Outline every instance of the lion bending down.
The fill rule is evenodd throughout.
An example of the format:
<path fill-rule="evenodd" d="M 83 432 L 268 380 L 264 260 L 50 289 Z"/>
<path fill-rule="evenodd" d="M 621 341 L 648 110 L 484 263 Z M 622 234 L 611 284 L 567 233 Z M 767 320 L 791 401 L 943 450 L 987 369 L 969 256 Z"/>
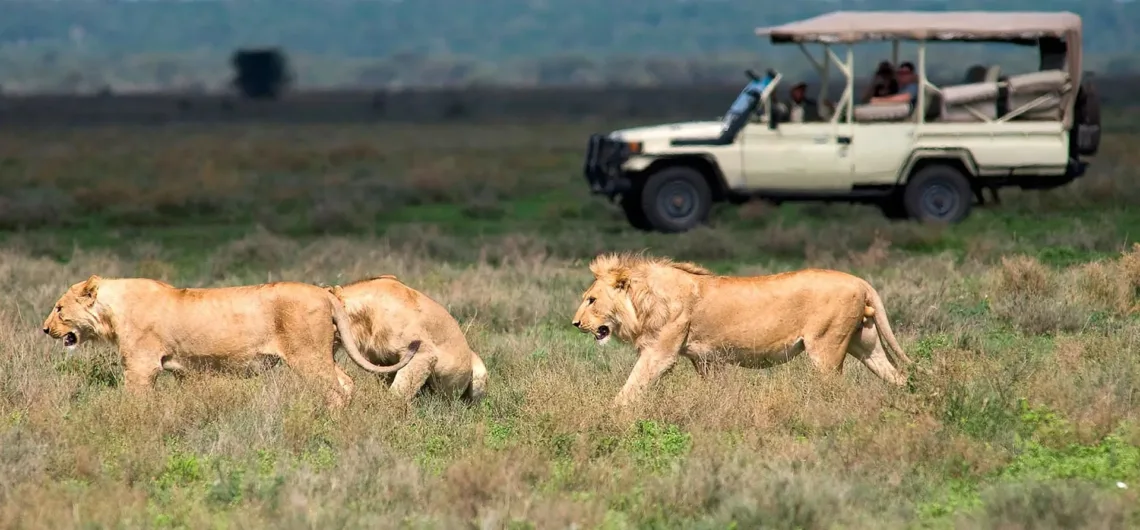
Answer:
<path fill-rule="evenodd" d="M 805 351 L 817 369 L 841 371 L 846 355 L 853 355 L 883 380 L 900 385 L 907 379 L 896 367 L 898 360 L 911 363 L 893 335 L 884 306 L 876 290 L 865 280 L 840 271 L 812 269 L 763 276 L 741 277 L 718 276 L 694 264 L 673 262 L 668 259 L 609 254 L 596 257 L 589 267 L 596 280 L 584 293 L 572 324 L 583 332 L 591 333 L 603 345 L 613 336 L 634 343 L 640 357 L 614 402 L 621 406 L 633 400 L 648 386 L 673 367 L 680 355 L 689 359 L 702 377 L 707 374 L 709 363 L 724 362 L 752 368 L 762 368 L 784 363 Z M 892 362 L 887 350 L 898 359 Z"/>
<path fill-rule="evenodd" d="M 423 341 L 417 358 L 389 380 L 391 391 L 406 400 L 411 400 L 422 387 L 452 397 L 458 396 L 472 403 L 478 402 L 484 396 L 488 373 L 482 360 L 470 347 L 458 323 L 445 307 L 426 295 L 404 284 L 393 275 L 384 275 L 341 286 L 332 286 L 327 289 L 344 303 L 360 350 L 375 361 L 385 362 L 396 357 L 408 341 Z"/>
<path fill-rule="evenodd" d="M 380 366 L 372 364 L 357 351 L 346 314 L 338 300 L 318 286 L 294 282 L 279 282 L 259 285 L 216 288 L 177 288 L 163 282 L 142 278 L 105 279 L 95 275 L 70 287 L 57 302 L 42 326 L 44 332 L 71 349 L 86 341 L 107 341 L 117 344 L 123 363 L 126 389 L 135 392 L 152 387 L 158 373 L 165 369 L 181 375 L 190 367 L 236 369 L 255 367 L 265 356 L 279 358 L 305 378 L 321 381 L 328 385 L 327 403 L 333 407 L 343 406 L 353 392 L 354 382 L 333 360 L 338 332 L 351 359 L 371 373 L 392 373 L 412 362 L 419 344 L 405 345 L 408 352 L 395 366 Z"/>

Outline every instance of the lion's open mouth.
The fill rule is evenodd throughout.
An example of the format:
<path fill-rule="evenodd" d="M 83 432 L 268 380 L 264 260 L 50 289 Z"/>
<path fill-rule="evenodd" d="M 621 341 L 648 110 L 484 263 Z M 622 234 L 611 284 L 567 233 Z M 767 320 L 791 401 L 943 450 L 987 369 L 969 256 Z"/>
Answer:
<path fill-rule="evenodd" d="M 602 341 L 609 337 L 611 332 L 609 327 L 605 325 L 601 325 L 598 329 L 595 334 L 595 339 L 598 341 Z"/>
<path fill-rule="evenodd" d="M 71 348 L 76 346 L 78 342 L 78 335 L 74 332 L 67 332 L 63 337 L 63 343 L 65 347 Z"/>

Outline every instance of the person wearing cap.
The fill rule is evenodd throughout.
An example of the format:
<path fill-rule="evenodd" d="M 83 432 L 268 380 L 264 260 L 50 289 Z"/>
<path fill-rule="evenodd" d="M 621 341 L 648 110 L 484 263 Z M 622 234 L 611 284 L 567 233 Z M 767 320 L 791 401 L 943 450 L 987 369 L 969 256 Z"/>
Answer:
<path fill-rule="evenodd" d="M 816 101 L 806 97 L 807 83 L 801 81 L 792 86 L 789 91 L 790 103 L 787 107 L 786 117 L 788 122 L 797 123 L 817 121 L 821 121 L 821 117 L 819 111 Z"/>

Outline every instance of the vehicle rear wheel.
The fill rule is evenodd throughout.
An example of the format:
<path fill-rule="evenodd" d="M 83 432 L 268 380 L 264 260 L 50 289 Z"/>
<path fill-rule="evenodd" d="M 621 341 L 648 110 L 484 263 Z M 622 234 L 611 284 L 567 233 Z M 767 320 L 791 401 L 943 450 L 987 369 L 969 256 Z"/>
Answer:
<path fill-rule="evenodd" d="M 658 231 L 668 233 L 685 232 L 706 221 L 711 210 L 712 198 L 711 190 L 704 176 L 694 168 L 683 166 L 676 166 L 666 168 L 649 176 L 645 183 L 641 196 L 641 205 L 649 223 Z"/>
<path fill-rule="evenodd" d="M 969 182 L 963 173 L 952 166 L 940 164 L 924 167 L 911 178 L 905 189 L 903 200 L 907 213 L 913 218 L 921 222 L 940 223 L 957 223 L 967 217 L 973 205 L 974 195 Z"/>

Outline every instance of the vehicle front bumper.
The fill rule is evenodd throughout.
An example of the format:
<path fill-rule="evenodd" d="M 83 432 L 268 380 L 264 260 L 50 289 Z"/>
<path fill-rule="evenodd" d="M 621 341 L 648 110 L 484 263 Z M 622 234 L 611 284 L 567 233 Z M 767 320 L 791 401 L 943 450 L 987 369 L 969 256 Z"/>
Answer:
<path fill-rule="evenodd" d="M 584 166 L 584 175 L 593 194 L 601 194 L 612 197 L 630 189 L 630 180 L 624 173 L 622 166 L 632 155 L 626 143 L 611 138 L 603 134 L 592 134 L 589 139 Z"/>

